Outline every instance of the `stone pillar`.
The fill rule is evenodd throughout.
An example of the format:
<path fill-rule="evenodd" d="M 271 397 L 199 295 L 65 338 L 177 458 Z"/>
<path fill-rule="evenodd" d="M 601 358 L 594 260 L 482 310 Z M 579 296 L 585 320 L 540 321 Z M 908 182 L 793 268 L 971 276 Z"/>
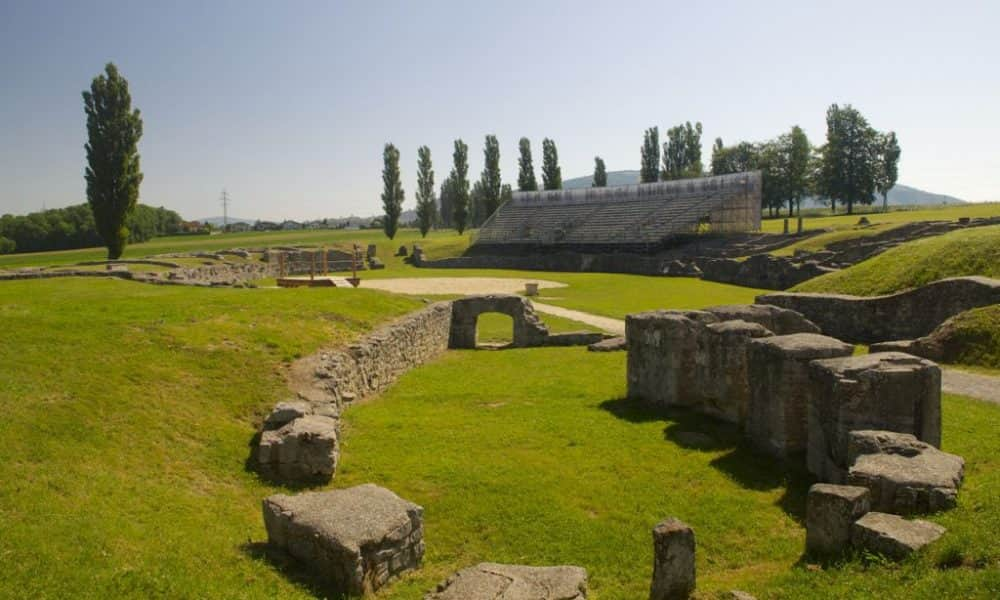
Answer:
<path fill-rule="evenodd" d="M 785 218 L 783 222 L 783 234 L 788 236 L 789 232 L 789 219 Z"/>
<path fill-rule="evenodd" d="M 704 335 L 705 329 L 703 322 L 713 322 L 717 318 L 707 313 L 672 311 L 650 311 L 626 316 L 626 335 L 628 351 L 627 376 L 629 397 L 643 399 L 648 405 L 661 407 L 690 405 L 697 398 L 698 390 L 697 364 L 699 353 L 699 339 Z"/>
<path fill-rule="evenodd" d="M 747 347 L 751 339 L 773 336 L 771 332 L 762 325 L 741 320 L 732 320 L 707 325 L 702 346 L 706 353 L 706 368 L 699 370 L 699 382 L 695 391 L 700 392 L 701 400 L 693 407 L 700 413 L 742 426 L 745 421 L 750 395 L 747 361 Z"/>
<path fill-rule="evenodd" d="M 812 390 L 809 374 L 809 362 L 818 359 L 850 356 L 854 347 L 833 338 L 817 334 L 801 333 L 751 340 L 748 347 L 748 363 L 750 386 L 750 401 L 747 414 L 746 433 L 752 445 L 762 452 L 781 459 L 803 452 L 807 449 L 807 408 Z"/>
<path fill-rule="evenodd" d="M 650 596 L 650 600 L 671 600 L 688 598 L 695 588 L 695 538 L 693 530 L 687 525 L 675 518 L 669 518 L 658 524 L 653 530 L 654 554 L 654 568 Z"/>
<path fill-rule="evenodd" d="M 818 483 L 810 488 L 807 499 L 806 530 L 806 553 L 817 555 L 837 555 L 847 549 L 850 544 L 852 524 L 870 510 L 870 494 L 868 489 L 864 487 L 836 485 Z"/>
<path fill-rule="evenodd" d="M 931 361 L 898 352 L 886 352 L 866 355 L 815 361 L 809 366 L 813 389 L 808 410 L 809 440 L 807 458 L 809 470 L 821 480 L 842 484 L 847 478 L 849 433 L 855 430 L 884 430 L 914 435 L 917 439 L 937 447 L 941 439 L 941 373 L 939 367 Z"/>

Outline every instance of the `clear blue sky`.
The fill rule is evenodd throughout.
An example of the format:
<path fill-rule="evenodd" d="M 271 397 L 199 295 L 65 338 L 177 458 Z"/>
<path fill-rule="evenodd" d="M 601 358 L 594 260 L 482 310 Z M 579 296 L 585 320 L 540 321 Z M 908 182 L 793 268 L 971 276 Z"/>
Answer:
<path fill-rule="evenodd" d="M 173 208 L 189 219 L 221 214 L 217 197 L 225 186 L 234 200 L 229 214 L 249 218 L 310 218 L 379 212 L 381 153 L 386 140 L 400 147 L 407 209 L 414 205 L 416 148 L 426 143 L 432 150 L 438 184 L 450 168 L 451 141 L 459 136 L 469 143 L 473 178 L 482 170 L 482 136 L 493 132 L 500 140 L 504 180 L 516 182 L 516 143 L 521 135 L 531 138 L 538 166 L 543 136 L 557 141 L 564 178 L 590 174 L 595 154 L 604 157 L 609 170 L 637 169 L 643 128 L 658 124 L 662 130 L 685 120 L 704 122 L 705 163 L 715 136 L 730 142 L 768 139 L 799 123 L 815 144 L 823 141 L 825 108 L 832 102 L 855 104 L 878 129 L 897 131 L 901 144 L 900 182 L 973 201 L 1000 200 L 1000 2 L 878 2 L 493 2 L 140 2 L 0 0 L 0 214 L 84 202 L 84 118 L 80 93 L 110 59 L 130 81 L 134 103 L 143 113 L 141 202 Z"/>

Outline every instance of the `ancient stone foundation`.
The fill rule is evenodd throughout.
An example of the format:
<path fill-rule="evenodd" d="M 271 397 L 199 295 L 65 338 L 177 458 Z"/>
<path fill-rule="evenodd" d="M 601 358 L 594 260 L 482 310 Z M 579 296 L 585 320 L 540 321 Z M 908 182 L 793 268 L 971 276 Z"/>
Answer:
<path fill-rule="evenodd" d="M 818 483 L 810 488 L 807 499 L 806 520 L 806 551 L 815 555 L 833 555 L 841 553 L 850 546 L 851 528 L 855 521 L 870 511 L 870 491 L 864 487 L 837 485 Z"/>
<path fill-rule="evenodd" d="M 497 294 L 490 295 L 471 296 L 457 300 L 452 303 L 452 322 L 449 347 L 459 349 L 475 348 L 477 344 L 476 336 L 477 320 L 481 314 L 492 312 L 506 314 L 513 319 L 513 337 L 512 346 L 517 347 L 543 346 L 550 332 L 535 312 L 530 300 L 516 295 Z"/>
<path fill-rule="evenodd" d="M 424 552 L 422 528 L 422 508 L 399 497 L 387 489 L 369 483 L 349 489 L 304 493 L 293 496 L 281 495 L 269 496 L 263 503 L 263 515 L 269 543 L 300 561 L 339 593 L 357 595 L 372 593 L 406 571 L 420 566 Z"/>
<path fill-rule="evenodd" d="M 435 591 L 426 595 L 424 600 L 585 600 L 587 596 L 587 573 L 583 568 L 572 566 L 539 567 L 490 563 L 482 563 L 459 571 L 437 586 Z"/>
<path fill-rule="evenodd" d="M 946 530 L 941 526 L 924 520 L 907 520 L 895 515 L 872 511 L 868 513 L 852 524 L 851 540 L 854 547 L 899 560 L 906 557 L 938 539 Z"/>
<path fill-rule="evenodd" d="M 1000 280 L 983 277 L 960 277 L 940 280 L 919 288 L 890 295 L 869 297 L 829 294 L 776 293 L 757 296 L 756 303 L 779 306 L 799 312 L 818 325 L 824 334 L 853 343 L 872 343 L 897 340 L 910 340 L 928 335 L 939 325 L 952 316 L 973 308 L 1000 303 Z"/>
<path fill-rule="evenodd" d="M 855 430 L 880 429 L 912 434 L 933 446 L 941 445 L 941 412 L 940 404 L 941 370 L 932 362 L 902 353 L 877 353 L 867 355 L 814 361 L 810 366 L 811 391 L 808 408 L 808 443 L 807 462 L 809 470 L 821 480 L 842 483 L 847 480 L 849 434 Z"/>
<path fill-rule="evenodd" d="M 748 440 L 759 450 L 780 459 L 805 451 L 807 447 L 807 408 L 812 391 L 809 376 L 809 362 L 816 359 L 848 356 L 854 351 L 852 346 L 826 336 L 803 333 L 752 340 L 748 346 L 747 358 L 750 384 L 750 398 L 745 427 Z"/>

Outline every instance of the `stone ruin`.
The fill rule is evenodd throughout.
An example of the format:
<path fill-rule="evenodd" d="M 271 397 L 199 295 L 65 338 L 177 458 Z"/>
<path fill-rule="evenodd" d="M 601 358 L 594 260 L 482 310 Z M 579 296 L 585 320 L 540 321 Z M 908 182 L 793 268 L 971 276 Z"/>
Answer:
<path fill-rule="evenodd" d="M 434 592 L 425 595 L 424 600 L 585 600 L 587 596 L 587 572 L 583 568 L 572 566 L 539 567 L 490 563 L 481 563 L 472 567 L 460 570 L 441 583 Z"/>
<path fill-rule="evenodd" d="M 761 453 L 784 460 L 804 460 L 809 470 L 822 482 L 836 485 L 815 488 L 810 495 L 807 525 L 810 551 L 825 553 L 852 545 L 898 557 L 939 537 L 943 529 L 929 523 L 906 521 L 894 516 L 927 513 L 953 507 L 963 477 L 964 460 L 939 450 L 941 438 L 941 373 L 936 363 L 895 351 L 853 356 L 853 346 L 818 333 L 815 325 L 796 312 L 772 306 L 757 305 L 757 313 L 741 308 L 710 308 L 703 311 L 656 311 L 627 316 L 628 395 L 655 407 L 681 407 L 735 424 L 742 429 L 749 444 Z"/>
<path fill-rule="evenodd" d="M 535 311 L 529 299 L 517 295 L 497 294 L 489 295 L 470 296 L 452 303 L 452 317 L 449 344 L 450 348 L 465 349 L 477 348 L 477 320 L 481 314 L 494 312 L 509 315 L 513 321 L 513 347 L 528 347 L 544 345 L 550 333 Z"/>
<path fill-rule="evenodd" d="M 424 553 L 422 507 L 401 498 L 389 490 L 369 483 L 347 489 L 304 493 L 293 496 L 273 495 L 263 500 L 263 517 L 270 545 L 286 552 L 309 567 L 339 593 L 359 596 L 374 592 L 408 570 L 420 568 Z"/>
<path fill-rule="evenodd" d="M 650 600 L 665 600 L 686 599 L 695 590 L 695 536 L 692 528 L 675 518 L 668 518 L 654 527 L 653 532 L 654 556 L 653 574 L 650 595 Z"/>

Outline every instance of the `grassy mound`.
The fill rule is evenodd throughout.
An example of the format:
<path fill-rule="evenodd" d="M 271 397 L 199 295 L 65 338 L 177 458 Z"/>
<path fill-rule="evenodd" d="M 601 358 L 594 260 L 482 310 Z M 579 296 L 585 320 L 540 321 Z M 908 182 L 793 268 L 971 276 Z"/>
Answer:
<path fill-rule="evenodd" d="M 961 364 L 1000 369 L 1000 305 L 993 305 L 964 312 L 951 319 L 934 334 L 940 344 L 949 349 L 948 360 Z"/>
<path fill-rule="evenodd" d="M 849 268 L 804 282 L 790 290 L 797 292 L 828 292 L 870 296 L 890 293 L 924 285 L 937 280 L 949 277 L 973 275 L 1000 277 L 1000 225 L 955 231 L 947 234 L 906 243 Z"/>

